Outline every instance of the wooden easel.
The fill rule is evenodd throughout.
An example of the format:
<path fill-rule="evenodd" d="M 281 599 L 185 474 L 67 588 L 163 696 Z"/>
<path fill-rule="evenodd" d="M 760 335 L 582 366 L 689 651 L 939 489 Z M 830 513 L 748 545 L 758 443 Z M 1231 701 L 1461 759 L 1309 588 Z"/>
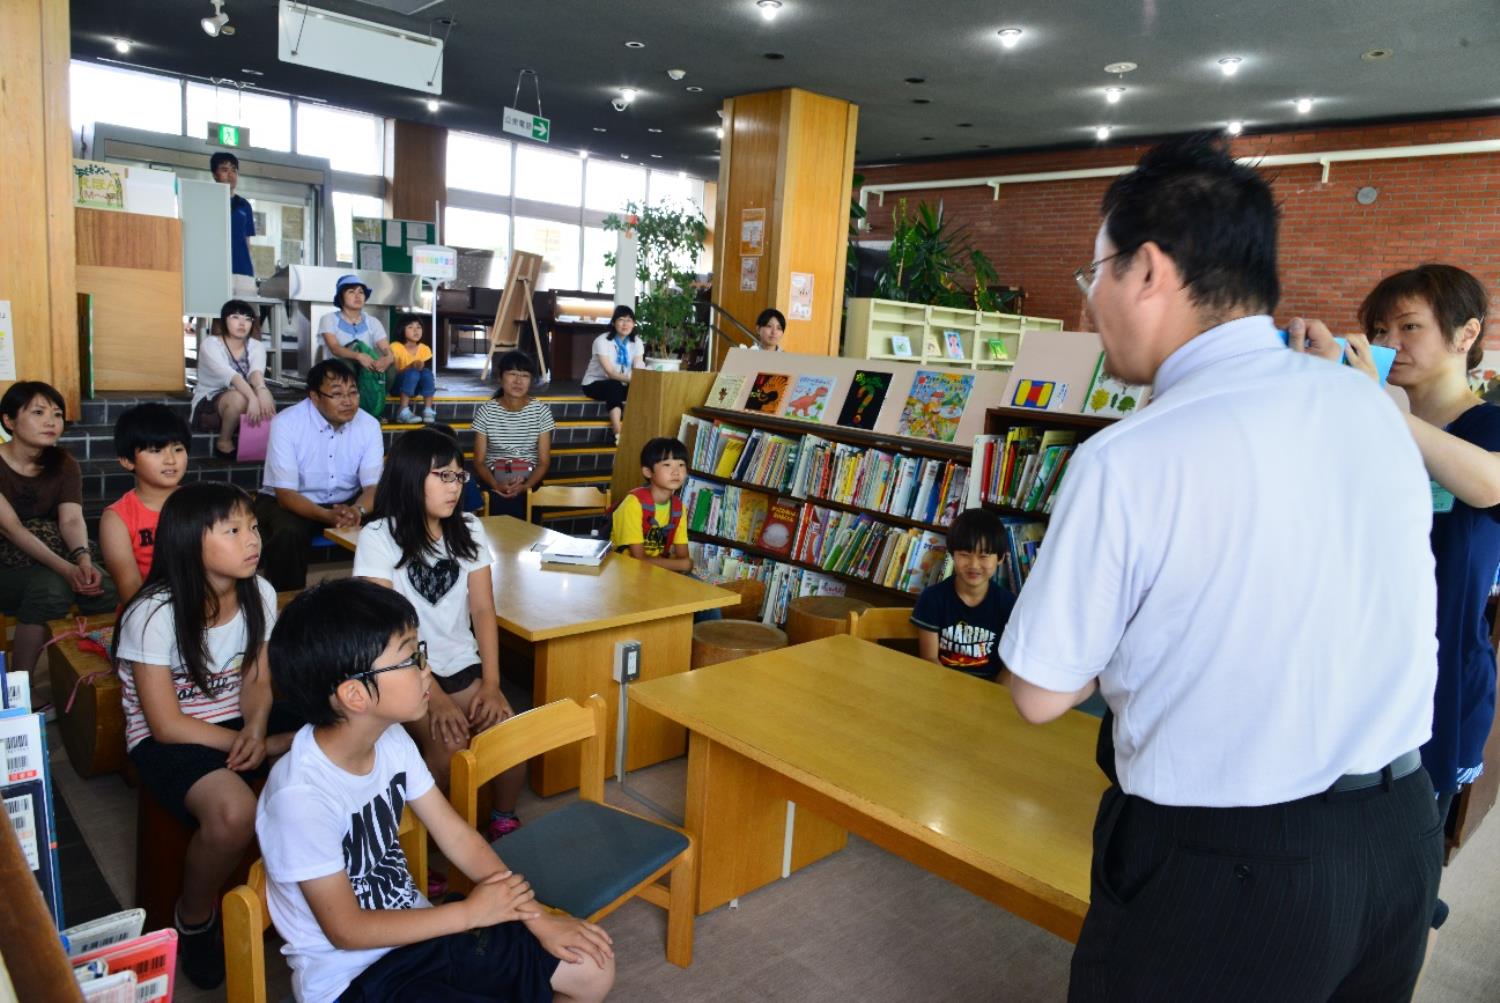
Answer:
<path fill-rule="evenodd" d="M 541 371 L 541 383 L 546 383 L 550 379 L 533 305 L 533 295 L 543 262 L 541 255 L 530 252 L 517 251 L 512 253 L 506 283 L 490 333 L 489 344 L 482 372 L 482 380 L 489 380 L 495 353 L 499 350 L 517 348 L 520 343 L 520 334 L 517 325 L 529 323 L 534 342 L 537 361 Z"/>

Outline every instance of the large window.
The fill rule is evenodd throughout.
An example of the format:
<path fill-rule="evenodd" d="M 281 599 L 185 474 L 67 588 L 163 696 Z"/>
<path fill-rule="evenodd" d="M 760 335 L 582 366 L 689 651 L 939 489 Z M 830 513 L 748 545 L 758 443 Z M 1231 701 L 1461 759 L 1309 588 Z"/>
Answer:
<path fill-rule="evenodd" d="M 587 163 L 585 205 L 587 209 L 608 212 L 621 212 L 628 202 L 645 202 L 646 170 L 633 165 L 608 162 L 595 159 Z"/>
<path fill-rule="evenodd" d="M 336 253 L 339 264 L 352 264 L 354 260 L 354 244 L 352 220 L 355 216 L 380 218 L 385 215 L 382 199 L 372 196 L 335 191 L 332 195 L 335 231 Z"/>
<path fill-rule="evenodd" d="M 444 209 L 443 243 L 448 246 L 489 250 L 499 258 L 505 258 L 509 251 L 509 218 L 504 214 L 449 206 Z"/>
<path fill-rule="evenodd" d="M 519 198 L 575 207 L 581 206 L 583 162 L 576 155 L 552 152 L 532 144 L 522 144 L 517 147 L 515 195 Z"/>
<path fill-rule="evenodd" d="M 371 175 L 383 174 L 384 142 L 384 124 L 381 117 L 298 101 L 296 152 L 303 155 L 327 158 L 334 170 Z"/>
<path fill-rule="evenodd" d="M 702 184 L 682 174 L 652 170 L 650 174 L 650 188 L 649 197 L 651 205 L 658 206 L 670 202 L 680 205 L 687 204 L 701 208 L 702 196 Z"/>
<path fill-rule="evenodd" d="M 446 159 L 446 187 L 503 196 L 510 194 L 511 178 L 511 146 L 509 142 L 457 131 L 450 131 L 447 138 Z"/>
<path fill-rule="evenodd" d="M 598 291 L 613 293 L 615 288 L 614 270 L 605 266 L 604 255 L 616 251 L 618 236 L 616 232 L 594 227 L 585 227 L 584 236 L 581 289 L 590 292 Z"/>
<path fill-rule="evenodd" d="M 291 151 L 291 108 L 289 99 L 248 92 L 232 87 L 217 87 L 189 81 L 186 85 L 187 118 L 186 135 L 201 139 L 206 136 L 209 121 L 238 125 L 250 130 L 251 143 L 255 148 L 287 152 Z"/>
<path fill-rule="evenodd" d="M 538 284 L 538 288 L 570 290 L 579 288 L 579 259 L 580 227 L 576 225 L 522 217 L 514 219 L 514 243 L 517 250 L 542 254 L 543 268 Z"/>
<path fill-rule="evenodd" d="M 70 64 L 69 92 L 71 125 L 75 132 L 92 123 L 106 123 L 127 127 L 181 135 L 183 131 L 181 82 L 176 78 L 128 70 L 86 62 L 75 61 Z M 5 156 L 25 156 L 24 150 L 9 149 Z"/>

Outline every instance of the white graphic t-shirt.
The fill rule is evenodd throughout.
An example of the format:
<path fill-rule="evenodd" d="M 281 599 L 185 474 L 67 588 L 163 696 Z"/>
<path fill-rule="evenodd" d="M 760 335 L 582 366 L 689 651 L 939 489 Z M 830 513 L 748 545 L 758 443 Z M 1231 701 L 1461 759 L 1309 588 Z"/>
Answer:
<path fill-rule="evenodd" d="M 256 831 L 267 874 L 267 896 L 272 920 L 285 943 L 282 950 L 293 972 L 293 990 L 299 1003 L 322 1003 L 336 999 L 363 970 L 390 949 L 338 950 L 329 942 L 303 895 L 299 883 L 341 872 L 347 875 L 361 910 L 424 908 L 429 905 L 412 880 L 397 834 L 404 805 L 428 792 L 435 784 L 415 744 L 400 725 L 393 725 L 376 741 L 374 768 L 364 776 L 352 774 L 335 765 L 317 744 L 311 724 L 296 733 L 289 753 L 274 765 L 257 806 Z"/>
<path fill-rule="evenodd" d="M 389 531 L 387 519 L 375 519 L 359 532 L 353 572 L 354 576 L 389 580 L 396 591 L 412 603 L 418 614 L 420 639 L 427 645 L 429 665 L 436 676 L 450 676 L 480 661 L 471 623 L 467 582 L 469 574 L 494 562 L 484 530 L 472 515 L 463 516 L 478 549 L 473 560 L 457 559 L 440 540 L 436 559 L 430 556 L 396 568 L 402 552 Z"/>
<path fill-rule="evenodd" d="M 122 686 L 122 703 L 126 719 L 127 750 L 151 734 L 142 709 L 132 663 L 169 667 L 181 712 L 210 724 L 241 717 L 239 701 L 242 664 L 247 640 L 243 611 L 228 622 L 206 631 L 207 664 L 212 692 L 204 693 L 194 682 L 178 650 L 175 635 L 175 615 L 166 595 L 156 595 L 131 607 L 119 629 L 117 659 Z M 276 592 L 266 580 L 257 578 L 265 619 L 263 645 L 268 640 L 277 615 Z"/>

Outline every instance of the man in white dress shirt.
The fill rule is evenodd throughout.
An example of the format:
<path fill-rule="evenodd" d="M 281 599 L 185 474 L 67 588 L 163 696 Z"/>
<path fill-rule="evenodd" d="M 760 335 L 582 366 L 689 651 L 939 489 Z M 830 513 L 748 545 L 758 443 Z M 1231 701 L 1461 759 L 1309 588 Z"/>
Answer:
<path fill-rule="evenodd" d="M 1437 889 L 1442 839 L 1431 792 L 1416 751 L 1428 738 L 1437 654 L 1429 493 L 1421 459 L 1393 402 L 1366 377 L 1284 347 L 1270 316 L 1277 303 L 1276 208 L 1267 182 L 1210 138 L 1198 137 L 1156 147 L 1105 195 L 1093 263 L 1078 271 L 1113 374 L 1155 388 L 1150 406 L 1089 438 L 1071 461 L 1041 552 L 999 648 L 1022 716 L 1038 724 L 1056 718 L 1099 689 L 1110 708 L 1101 736 L 1100 765 L 1112 777 L 1096 821 L 1090 909 L 1072 962 L 1070 1000 L 1381 1001 L 1411 998 Z"/>
<path fill-rule="evenodd" d="M 359 409 L 359 394 L 353 371 L 342 360 L 328 359 L 312 367 L 307 376 L 308 398 L 278 413 L 271 426 L 260 494 L 256 497 L 255 510 L 263 543 L 260 572 L 278 592 L 304 588 L 311 541 L 327 527 L 343 528 L 360 525 L 369 513 L 383 465 L 383 441 L 379 421 Z"/>

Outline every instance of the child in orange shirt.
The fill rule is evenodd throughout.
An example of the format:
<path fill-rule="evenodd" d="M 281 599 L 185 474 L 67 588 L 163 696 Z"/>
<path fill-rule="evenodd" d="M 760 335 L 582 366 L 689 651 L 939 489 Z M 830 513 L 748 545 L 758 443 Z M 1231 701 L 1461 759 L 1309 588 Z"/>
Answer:
<path fill-rule="evenodd" d="M 181 483 L 187 468 L 191 434 L 185 419 L 163 403 L 147 403 L 128 409 L 115 424 L 114 443 L 120 465 L 135 475 L 135 487 L 109 506 L 101 516 L 99 534 L 103 560 L 116 585 L 122 605 L 130 602 L 149 573 L 153 559 L 155 534 L 162 505 Z"/>

